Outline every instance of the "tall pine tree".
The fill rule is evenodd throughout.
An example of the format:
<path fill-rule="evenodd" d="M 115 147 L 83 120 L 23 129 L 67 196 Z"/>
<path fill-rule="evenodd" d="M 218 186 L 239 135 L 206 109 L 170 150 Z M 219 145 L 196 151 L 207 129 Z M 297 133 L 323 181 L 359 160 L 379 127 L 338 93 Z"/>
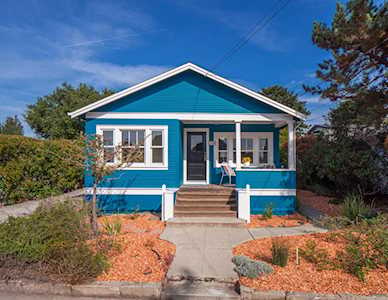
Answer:
<path fill-rule="evenodd" d="M 312 38 L 314 44 L 321 48 L 330 52 L 331 57 L 319 64 L 315 75 L 322 83 L 316 86 L 305 86 L 306 90 L 327 99 L 340 102 L 338 113 L 334 111 L 329 117 L 333 126 L 341 125 L 341 130 L 356 127 L 360 129 L 373 128 L 379 130 L 384 127 L 388 106 L 388 74 L 387 70 L 388 60 L 388 1 L 378 6 L 371 0 L 350 0 L 344 5 L 338 2 L 331 26 L 318 22 L 314 23 Z"/>

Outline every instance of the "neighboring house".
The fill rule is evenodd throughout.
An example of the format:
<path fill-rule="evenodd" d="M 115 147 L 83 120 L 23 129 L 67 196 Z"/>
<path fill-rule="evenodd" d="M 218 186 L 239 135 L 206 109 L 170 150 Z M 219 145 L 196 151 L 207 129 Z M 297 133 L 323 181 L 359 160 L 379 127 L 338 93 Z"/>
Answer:
<path fill-rule="evenodd" d="M 327 136 L 332 134 L 332 130 L 329 126 L 325 125 L 313 125 L 307 132 L 307 134 L 320 135 Z"/>
<path fill-rule="evenodd" d="M 267 204 L 272 203 L 275 214 L 285 214 L 293 212 L 295 208 L 296 182 L 295 157 L 295 120 L 306 118 L 303 114 L 240 85 L 212 73 L 192 63 L 188 63 L 70 113 L 71 118 L 80 117 L 86 118 L 86 134 L 102 134 L 107 152 L 117 145 L 121 145 L 125 148 L 139 147 L 145 154 L 128 167 L 118 170 L 111 176 L 115 180 L 108 180 L 98 188 L 100 208 L 106 212 L 151 211 L 162 211 L 162 219 L 168 219 L 174 216 L 174 200 L 177 192 L 183 185 L 206 186 L 220 183 L 221 175 L 221 164 L 229 164 L 235 171 L 236 175 L 233 179 L 238 198 L 238 217 L 249 221 L 249 214 L 262 213 Z M 279 147 L 279 130 L 288 125 L 289 138 L 288 169 L 282 169 L 280 164 Z M 86 176 L 85 185 L 89 194 L 92 183 L 90 176 Z"/>

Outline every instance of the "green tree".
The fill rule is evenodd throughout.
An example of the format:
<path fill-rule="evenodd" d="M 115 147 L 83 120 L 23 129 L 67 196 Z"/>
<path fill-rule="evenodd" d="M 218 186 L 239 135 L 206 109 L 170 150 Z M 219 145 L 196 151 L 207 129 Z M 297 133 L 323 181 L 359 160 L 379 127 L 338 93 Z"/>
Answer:
<path fill-rule="evenodd" d="M 71 119 L 66 113 L 73 111 L 91 103 L 113 94 L 112 90 L 105 89 L 100 92 L 91 86 L 84 84 L 80 84 L 77 88 L 65 83 L 64 83 L 50 94 L 39 98 L 35 104 L 29 105 L 25 117 L 27 122 L 36 134 L 44 138 L 57 139 L 59 138 L 72 139 L 79 137 L 80 133 L 84 133 L 84 120 L 81 118 Z"/>
<path fill-rule="evenodd" d="M 341 105 L 334 121 L 347 122 L 347 126 L 341 129 L 357 126 L 365 128 L 372 127 L 377 129 L 381 127 L 387 114 L 388 92 L 387 78 L 388 52 L 388 1 L 378 7 L 372 0 L 350 0 L 344 5 L 338 2 L 331 26 L 315 21 L 312 36 L 312 40 L 314 44 L 330 53 L 331 57 L 318 65 L 316 77 L 322 82 L 315 86 L 305 86 L 305 90 L 334 101 L 340 101 L 347 104 Z"/>
<path fill-rule="evenodd" d="M 23 135 L 23 128 L 22 124 L 16 115 L 13 117 L 7 117 L 3 124 L 0 123 L 0 134 L 15 135 Z"/>
<path fill-rule="evenodd" d="M 306 107 L 306 103 L 300 100 L 297 94 L 291 91 L 284 87 L 278 85 L 274 85 L 269 87 L 261 89 L 260 93 L 278 102 L 296 110 L 308 116 L 310 113 Z M 288 128 L 283 128 L 280 132 L 280 151 L 281 161 L 282 165 L 287 165 L 288 153 L 287 155 Z M 296 131 L 297 135 L 301 135 L 302 133 L 308 126 L 303 120 L 297 122 L 297 129 Z"/>

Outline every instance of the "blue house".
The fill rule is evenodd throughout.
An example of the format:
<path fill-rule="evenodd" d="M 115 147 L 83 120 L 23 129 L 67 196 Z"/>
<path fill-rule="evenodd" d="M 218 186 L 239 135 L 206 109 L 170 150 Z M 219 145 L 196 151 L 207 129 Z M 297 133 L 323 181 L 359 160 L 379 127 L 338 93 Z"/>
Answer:
<path fill-rule="evenodd" d="M 118 170 L 98 188 L 99 207 L 105 212 L 154 211 L 161 212 L 163 220 L 186 215 L 182 207 L 198 215 L 217 215 L 226 208 L 228 215 L 249 221 L 250 215 L 262 213 L 266 206 L 271 204 L 275 214 L 286 214 L 294 212 L 296 191 L 295 138 L 295 122 L 299 119 L 305 119 L 304 115 L 284 105 L 191 63 L 188 63 L 79 109 L 68 114 L 72 117 L 85 117 L 86 134 L 97 134 L 102 136 L 106 153 L 112 152 L 116 145 L 121 145 L 122 149 L 135 147 L 143 153 L 128 166 Z M 288 166 L 281 165 L 279 150 L 279 130 L 288 126 Z M 234 170 L 231 185 L 224 188 L 219 187 L 223 169 Z M 91 193 L 92 179 L 86 175 L 85 186 L 87 192 Z M 115 163 L 121 159 L 116 155 L 110 162 Z M 230 183 L 227 175 L 223 183 Z M 221 168 L 227 164 L 229 168 Z"/>

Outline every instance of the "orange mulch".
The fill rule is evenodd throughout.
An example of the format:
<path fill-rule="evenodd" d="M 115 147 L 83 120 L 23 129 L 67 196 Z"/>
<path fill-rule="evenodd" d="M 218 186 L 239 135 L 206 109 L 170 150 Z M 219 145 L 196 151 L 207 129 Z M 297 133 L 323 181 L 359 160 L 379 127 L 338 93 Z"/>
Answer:
<path fill-rule="evenodd" d="M 175 245 L 159 238 L 166 224 L 150 214 L 142 214 L 132 215 L 120 215 L 104 216 L 99 218 L 100 225 L 107 221 L 111 221 L 118 217 L 122 223 L 121 233 L 116 237 L 116 241 L 119 245 L 119 251 L 112 251 L 109 258 L 110 267 L 108 271 L 99 276 L 96 280 L 105 281 L 120 281 L 143 282 L 155 282 L 163 280 L 165 277 L 169 266 L 172 261 L 175 254 Z"/>
<path fill-rule="evenodd" d="M 365 295 L 378 294 L 388 294 L 388 271 L 385 269 L 372 270 L 368 272 L 365 282 L 360 281 L 358 278 L 339 269 L 318 271 L 315 265 L 300 258 L 300 264 L 296 265 L 296 248 L 303 248 L 307 240 L 315 240 L 317 247 L 326 249 L 331 257 L 334 257 L 335 253 L 344 247 L 344 242 L 333 237 L 332 233 L 323 233 L 289 237 L 282 237 L 290 246 L 290 254 L 288 263 L 286 267 L 281 267 L 273 265 L 274 272 L 268 275 L 254 279 L 243 277 L 240 278 L 241 283 L 246 286 L 260 290 L 279 290 L 322 293 L 327 293 L 331 294 L 340 293 L 349 293 Z M 260 260 L 271 264 L 271 238 L 262 239 L 246 242 L 235 247 L 233 250 L 233 255 L 245 255 L 253 259 Z"/>
<path fill-rule="evenodd" d="M 268 219 L 264 218 L 263 215 L 251 215 L 251 222 L 245 226 L 248 228 L 267 227 L 290 227 L 299 226 L 308 223 L 307 219 L 303 216 L 297 213 L 294 213 L 294 214 L 282 216 L 272 216 L 272 218 Z"/>
<path fill-rule="evenodd" d="M 297 190 L 297 197 L 301 204 L 304 205 L 309 206 L 329 216 L 339 216 L 341 208 L 340 205 L 330 203 L 328 202 L 334 198 L 329 197 L 316 195 L 316 194 L 310 191 L 304 190 Z"/>

